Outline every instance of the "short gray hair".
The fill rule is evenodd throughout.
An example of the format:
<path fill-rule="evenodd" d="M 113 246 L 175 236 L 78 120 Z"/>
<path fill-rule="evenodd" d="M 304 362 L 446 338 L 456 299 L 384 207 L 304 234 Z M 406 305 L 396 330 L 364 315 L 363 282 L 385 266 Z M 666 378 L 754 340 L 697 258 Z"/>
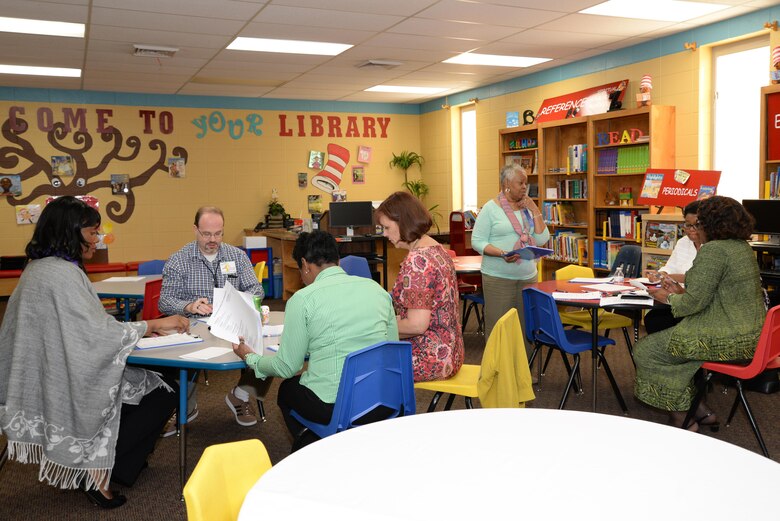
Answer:
<path fill-rule="evenodd" d="M 517 165 L 506 165 L 500 169 L 500 187 L 503 188 L 509 182 L 517 176 L 521 174 L 527 179 L 528 177 L 526 170 L 522 167 Z"/>

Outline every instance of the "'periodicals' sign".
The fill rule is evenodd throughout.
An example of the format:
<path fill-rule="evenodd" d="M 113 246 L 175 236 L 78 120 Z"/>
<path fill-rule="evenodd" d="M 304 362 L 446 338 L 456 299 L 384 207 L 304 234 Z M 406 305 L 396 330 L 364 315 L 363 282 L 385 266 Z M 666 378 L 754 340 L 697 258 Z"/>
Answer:
<path fill-rule="evenodd" d="M 682 207 L 695 200 L 715 195 L 721 172 L 712 170 L 647 169 L 639 197 L 636 202 L 641 205 L 668 206 L 677 206 Z"/>

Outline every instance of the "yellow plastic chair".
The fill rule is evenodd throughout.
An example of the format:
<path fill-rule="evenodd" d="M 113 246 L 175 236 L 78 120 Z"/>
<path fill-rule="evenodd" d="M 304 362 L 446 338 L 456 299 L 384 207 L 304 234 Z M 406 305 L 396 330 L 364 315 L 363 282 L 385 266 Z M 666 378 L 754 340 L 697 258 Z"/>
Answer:
<path fill-rule="evenodd" d="M 456 395 L 464 397 L 467 409 L 473 408 L 472 399 L 478 397 L 483 407 L 520 408 L 525 407 L 525 402 L 535 399 L 532 387 L 532 381 L 523 339 L 522 329 L 516 309 L 512 308 L 498 320 L 487 341 L 480 366 L 464 364 L 458 373 L 450 379 L 415 383 L 415 389 L 434 390 L 435 394 L 428 408 L 428 412 L 434 411 L 442 394 L 450 393 L 445 410 L 450 409 Z"/>
<path fill-rule="evenodd" d="M 633 349 L 631 339 L 628 328 L 633 326 L 633 320 L 626 316 L 599 309 L 599 328 L 605 330 L 605 336 L 609 337 L 609 330 L 614 329 L 621 328 L 624 335 L 629 353 L 633 362 Z M 564 326 L 574 326 L 589 331 L 591 330 L 592 320 L 589 310 L 577 310 L 575 311 L 562 311 L 559 313 Z M 577 265 L 569 265 L 555 271 L 555 280 L 570 280 L 574 278 L 580 277 L 593 278 L 594 274 L 593 270 L 589 267 Z"/>
<path fill-rule="evenodd" d="M 256 482 L 272 465 L 264 445 L 258 438 L 236 442 L 213 445 L 206 448 L 185 486 L 183 492 L 186 504 L 188 521 L 235 521 L 247 493 Z"/>

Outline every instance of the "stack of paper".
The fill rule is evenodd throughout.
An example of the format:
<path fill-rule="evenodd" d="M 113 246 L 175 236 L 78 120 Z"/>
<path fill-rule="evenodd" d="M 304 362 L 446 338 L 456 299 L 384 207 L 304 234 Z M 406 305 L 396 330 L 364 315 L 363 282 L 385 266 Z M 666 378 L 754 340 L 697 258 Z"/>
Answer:
<path fill-rule="evenodd" d="M 180 333 L 178 334 L 174 334 L 162 336 L 141 338 L 138 342 L 137 347 L 139 349 L 146 349 L 186 344 L 201 342 L 204 340 L 199 337 L 186 333 Z"/>
<path fill-rule="evenodd" d="M 573 292 L 553 292 L 552 295 L 555 300 L 567 301 L 572 300 L 598 300 L 601 298 L 601 294 L 597 291 L 592 292 L 583 292 L 579 293 Z"/>

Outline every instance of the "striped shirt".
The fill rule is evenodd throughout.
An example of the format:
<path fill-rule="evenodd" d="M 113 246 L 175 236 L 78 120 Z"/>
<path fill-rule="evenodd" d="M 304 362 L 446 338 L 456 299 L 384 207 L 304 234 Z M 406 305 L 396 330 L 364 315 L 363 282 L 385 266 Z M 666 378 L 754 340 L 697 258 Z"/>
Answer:
<path fill-rule="evenodd" d="M 371 279 L 347 275 L 342 268 L 335 266 L 326 269 L 320 273 L 312 284 L 296 292 L 286 303 L 284 328 L 278 353 L 272 356 L 247 355 L 247 365 L 253 369 L 257 377 L 276 376 L 289 379 L 302 369 L 305 357 L 309 356 L 308 368 L 301 376 L 300 383 L 313 391 L 325 403 L 335 403 L 344 360 L 349 353 L 386 340 L 397 341 L 399 337 L 396 319 L 390 295 Z"/>
<path fill-rule="evenodd" d="M 235 246 L 221 243 L 215 260 L 209 262 L 198 248 L 197 242 L 193 241 L 172 255 L 165 264 L 163 271 L 163 281 L 159 303 L 160 312 L 167 315 L 175 314 L 193 316 L 184 311 L 184 307 L 200 298 L 207 298 L 210 304 L 213 299 L 213 289 L 224 287 L 226 280 L 238 290 L 262 297 L 264 293 L 246 253 Z M 226 275 L 221 272 L 220 263 L 233 261 L 236 266 L 236 275 Z"/>

